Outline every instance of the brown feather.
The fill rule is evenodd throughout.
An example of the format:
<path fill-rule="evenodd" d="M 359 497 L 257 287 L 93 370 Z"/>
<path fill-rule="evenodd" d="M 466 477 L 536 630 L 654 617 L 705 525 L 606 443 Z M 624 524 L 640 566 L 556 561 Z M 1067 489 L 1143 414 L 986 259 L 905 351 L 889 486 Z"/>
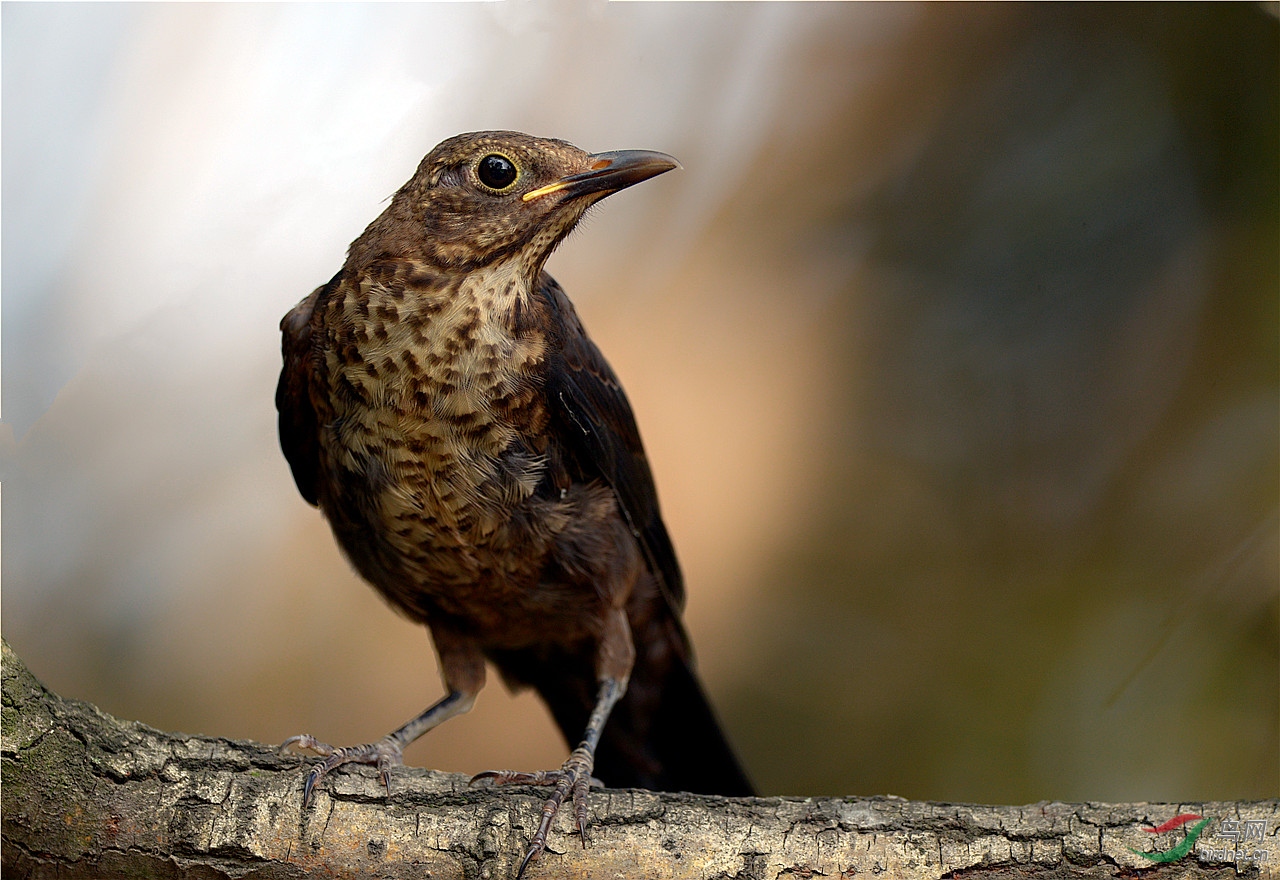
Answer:
<path fill-rule="evenodd" d="M 489 131 L 450 139 L 431 152 L 384 212 L 351 246 L 343 271 L 292 309 L 282 322 L 284 364 L 277 391 L 282 446 L 304 499 L 320 507 L 352 564 L 396 609 L 431 628 L 451 697 L 396 733 L 409 739 L 468 706 L 483 683 L 483 657 L 495 663 L 510 683 L 538 687 L 571 743 L 595 711 L 616 717 L 602 728 L 600 760 L 617 782 L 734 794 L 750 790 L 691 672 L 690 646 L 679 620 L 685 589 L 631 408 L 614 372 L 589 338 L 565 294 L 541 265 L 593 201 L 672 166 L 659 154 L 587 154 L 561 141 Z M 479 160 L 496 152 L 520 172 L 505 191 L 478 180 Z M 382 751 L 371 747 L 326 762 L 382 760 L 402 746 L 398 739 Z M 598 698 L 598 681 L 618 685 Z"/>

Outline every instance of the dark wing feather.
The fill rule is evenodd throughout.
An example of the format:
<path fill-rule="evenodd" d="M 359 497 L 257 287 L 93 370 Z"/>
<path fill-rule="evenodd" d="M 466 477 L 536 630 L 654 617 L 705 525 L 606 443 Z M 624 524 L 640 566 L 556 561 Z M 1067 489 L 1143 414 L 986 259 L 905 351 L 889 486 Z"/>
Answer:
<path fill-rule="evenodd" d="M 557 430 L 552 433 L 564 447 L 566 462 L 576 463 L 578 480 L 603 479 L 613 490 L 624 517 L 639 542 L 650 569 L 673 610 L 680 611 L 684 600 L 683 581 L 672 545 L 661 518 L 655 486 L 631 407 L 617 378 L 597 347 L 587 336 L 569 299 L 553 278 L 543 272 L 537 293 L 547 310 L 552 330 L 545 376 L 545 389 Z"/>
<path fill-rule="evenodd" d="M 319 476 L 318 421 L 311 394 L 314 310 L 331 283 L 317 289 L 288 312 L 281 321 L 283 365 L 276 392 L 276 403 L 281 446 L 301 495 L 310 504 L 317 505 Z"/>
<path fill-rule="evenodd" d="M 632 620 L 638 653 L 626 693 L 613 710 L 600 738 L 594 771 L 610 785 L 738 796 L 753 794 L 753 788 L 739 764 L 692 669 L 689 647 L 678 616 L 684 597 L 682 577 L 659 510 L 656 491 L 632 410 L 615 374 L 587 336 L 569 300 L 553 279 L 543 274 L 538 290 L 551 332 L 544 382 L 552 419 L 554 454 L 575 480 L 603 479 L 611 488 L 665 598 L 667 612 Z M 542 695 L 569 744 L 574 744 L 594 704 L 596 678 L 581 673 L 592 668 L 591 658 L 545 656 L 536 647 L 493 658 L 509 677 L 532 684 Z"/>

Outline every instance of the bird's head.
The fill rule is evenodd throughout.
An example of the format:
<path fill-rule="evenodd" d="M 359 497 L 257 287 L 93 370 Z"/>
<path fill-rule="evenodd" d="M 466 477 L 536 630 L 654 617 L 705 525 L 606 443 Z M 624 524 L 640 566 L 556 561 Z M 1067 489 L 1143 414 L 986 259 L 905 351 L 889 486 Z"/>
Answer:
<path fill-rule="evenodd" d="M 352 259 L 417 258 L 449 271 L 467 271 L 518 254 L 534 273 L 558 243 L 571 231 L 588 207 L 608 195 L 679 166 L 678 161 L 663 153 L 636 150 L 590 154 L 564 141 L 539 138 L 516 132 L 495 131 L 461 134 L 442 142 L 423 159 L 414 175 L 395 195 L 390 206 L 352 246 Z"/>

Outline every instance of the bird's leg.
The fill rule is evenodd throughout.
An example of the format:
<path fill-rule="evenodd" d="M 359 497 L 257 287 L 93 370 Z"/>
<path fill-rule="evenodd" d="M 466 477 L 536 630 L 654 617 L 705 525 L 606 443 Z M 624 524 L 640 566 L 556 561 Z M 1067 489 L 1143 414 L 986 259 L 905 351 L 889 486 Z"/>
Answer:
<path fill-rule="evenodd" d="M 612 609 L 608 616 L 597 653 L 599 687 L 595 704 L 589 717 L 582 741 L 558 770 L 533 772 L 489 771 L 478 774 L 470 782 L 485 780 L 500 784 L 510 783 L 554 786 L 553 792 L 542 808 L 541 821 L 517 872 L 517 880 L 531 861 L 538 857 L 545 848 L 550 827 L 566 796 L 571 796 L 574 806 L 576 823 L 583 846 L 587 843 L 587 804 L 595 754 L 603 729 L 614 706 L 625 693 L 635 653 L 629 624 L 623 609 Z"/>
<path fill-rule="evenodd" d="M 281 750 L 304 749 L 318 753 L 326 758 L 312 769 L 305 780 L 303 807 L 308 807 L 313 797 L 315 786 L 331 771 L 344 764 L 355 763 L 375 765 L 379 771 L 381 781 L 390 794 L 389 777 L 390 769 L 403 763 L 403 748 L 444 721 L 469 711 L 475 701 L 477 694 L 452 691 L 419 715 L 377 742 L 340 748 L 321 742 L 307 734 L 290 737 L 281 746 Z"/>
<path fill-rule="evenodd" d="M 381 780 L 389 795 L 390 768 L 403 764 L 403 749 L 422 735 L 447 720 L 465 713 L 471 709 L 484 682 L 485 670 L 483 657 L 468 645 L 434 628 L 433 633 L 448 694 L 423 712 L 377 742 L 341 748 L 334 747 L 306 734 L 291 737 L 282 743 L 281 750 L 304 749 L 318 753 L 324 757 L 309 773 L 304 784 L 304 809 L 310 805 L 316 785 L 330 772 L 343 764 L 356 763 L 375 765 L 379 771 Z"/>

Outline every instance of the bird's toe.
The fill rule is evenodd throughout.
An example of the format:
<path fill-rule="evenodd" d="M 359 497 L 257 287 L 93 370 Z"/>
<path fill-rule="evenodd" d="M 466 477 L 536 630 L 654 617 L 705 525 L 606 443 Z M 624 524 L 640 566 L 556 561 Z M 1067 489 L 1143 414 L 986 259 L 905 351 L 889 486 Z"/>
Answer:
<path fill-rule="evenodd" d="M 390 772 L 392 768 L 403 764 L 402 749 L 397 743 L 385 738 L 377 742 L 341 748 L 337 748 L 318 741 L 307 734 L 287 739 L 281 746 L 282 750 L 306 749 L 322 755 L 324 759 L 316 764 L 307 775 L 303 789 L 303 809 L 311 804 L 317 785 L 331 772 L 344 764 L 355 763 L 373 765 L 378 769 L 380 780 L 390 795 Z"/>

